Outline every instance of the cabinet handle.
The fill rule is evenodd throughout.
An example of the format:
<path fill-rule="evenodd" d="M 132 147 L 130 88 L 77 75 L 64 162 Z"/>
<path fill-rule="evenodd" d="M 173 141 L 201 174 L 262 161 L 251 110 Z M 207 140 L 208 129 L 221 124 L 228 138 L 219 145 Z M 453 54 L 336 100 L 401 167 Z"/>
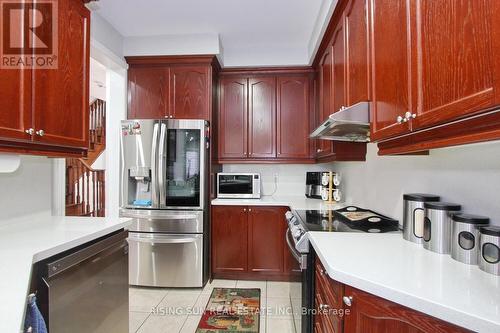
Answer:
<path fill-rule="evenodd" d="M 399 115 L 396 120 L 398 124 L 402 124 L 406 119 Z"/>
<path fill-rule="evenodd" d="M 28 128 L 30 129 L 25 130 L 25 134 L 26 133 L 30 135 L 33 135 L 35 131 L 34 130 L 33 128 Z"/>
<path fill-rule="evenodd" d="M 242 210 L 245 212 L 248 210 L 245 208 Z"/>
<path fill-rule="evenodd" d="M 322 277 L 325 273 L 323 269 L 320 269 L 320 275 L 322 275 Z"/>
<path fill-rule="evenodd" d="M 344 296 L 343 299 L 344 304 L 350 307 L 352 305 L 353 297 L 351 296 Z"/>
<path fill-rule="evenodd" d="M 44 130 L 41 129 L 41 130 L 36 131 L 35 133 L 40 136 L 42 136 L 40 137 L 44 136 L 45 133 Z"/>
<path fill-rule="evenodd" d="M 250 208 L 247 210 L 250 212 L 253 210 Z"/>
<path fill-rule="evenodd" d="M 408 112 L 405 113 L 405 118 L 407 121 L 413 119 L 415 119 L 417 115 L 414 112 L 412 115 L 412 113 L 408 111 Z"/>
<path fill-rule="evenodd" d="M 317 153 L 323 152 L 322 151 L 322 149 L 317 149 Z"/>
<path fill-rule="evenodd" d="M 331 307 L 327 304 L 320 304 L 319 307 L 320 310 L 326 310 L 330 308 Z"/>

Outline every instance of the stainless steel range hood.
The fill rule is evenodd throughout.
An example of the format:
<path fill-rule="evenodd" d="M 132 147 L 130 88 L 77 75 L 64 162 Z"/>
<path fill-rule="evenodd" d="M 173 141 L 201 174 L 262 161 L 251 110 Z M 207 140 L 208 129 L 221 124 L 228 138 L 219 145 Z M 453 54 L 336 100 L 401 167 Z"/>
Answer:
<path fill-rule="evenodd" d="M 362 142 L 369 142 L 370 125 L 369 112 L 369 102 L 360 102 L 349 107 L 344 108 L 337 112 L 330 115 L 326 121 L 324 122 L 310 134 L 310 138 L 341 141 Z"/>

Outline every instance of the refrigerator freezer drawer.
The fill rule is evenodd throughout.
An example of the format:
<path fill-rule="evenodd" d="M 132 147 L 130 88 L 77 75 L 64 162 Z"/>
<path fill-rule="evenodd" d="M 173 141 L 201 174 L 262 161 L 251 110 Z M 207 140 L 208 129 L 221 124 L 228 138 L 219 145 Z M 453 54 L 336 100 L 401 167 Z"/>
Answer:
<path fill-rule="evenodd" d="M 150 234 L 130 233 L 128 238 L 129 244 L 129 283 L 133 285 L 157 287 L 203 287 L 203 234 L 177 234 L 173 235 L 159 234 Z"/>
<path fill-rule="evenodd" d="M 134 210 L 122 209 L 120 213 L 120 217 L 127 217 L 132 218 L 132 221 L 128 228 L 131 232 L 148 232 L 171 233 L 203 233 L 203 224 L 204 212 L 191 210 L 190 211 L 172 210 Z"/>

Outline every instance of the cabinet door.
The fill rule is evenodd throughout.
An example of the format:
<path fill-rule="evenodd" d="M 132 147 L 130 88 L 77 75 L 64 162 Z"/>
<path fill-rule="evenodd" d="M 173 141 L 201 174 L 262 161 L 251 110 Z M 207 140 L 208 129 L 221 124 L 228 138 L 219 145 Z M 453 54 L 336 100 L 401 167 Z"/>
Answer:
<path fill-rule="evenodd" d="M 417 0 L 412 13 L 412 26 L 417 30 L 413 39 L 415 54 L 413 62 L 413 81 L 417 89 L 413 92 L 416 103 L 416 117 L 412 122 L 413 129 L 423 128 L 457 119 L 498 104 L 495 100 L 499 95 L 500 83 L 499 77 L 495 78 L 495 72 L 498 68 L 498 55 L 493 52 L 495 40 L 499 38 L 495 34 L 494 25 L 499 26 L 497 13 L 500 6 L 498 1 L 482 0 L 448 1 Z"/>
<path fill-rule="evenodd" d="M 44 135 L 35 135 L 35 140 L 39 142 L 74 147 L 88 148 L 89 126 L 89 92 L 90 28 L 90 12 L 81 1 L 63 0 L 57 2 L 60 15 L 64 14 L 64 18 L 59 19 L 58 28 L 58 69 L 39 69 L 33 70 L 33 102 L 34 128 L 38 131 L 42 130 Z"/>
<path fill-rule="evenodd" d="M 214 272 L 247 272 L 247 237 L 248 233 L 247 218 L 247 206 L 212 206 L 212 266 Z"/>
<path fill-rule="evenodd" d="M 130 67 L 128 71 L 128 119 L 160 119 L 168 116 L 169 67 Z"/>
<path fill-rule="evenodd" d="M 13 139 L 30 141 L 32 137 L 24 131 L 32 127 L 31 92 L 31 75 L 32 71 L 28 70 L 14 69 L 0 69 L 0 138 L 5 139 Z"/>
<path fill-rule="evenodd" d="M 372 72 L 372 80 L 371 85 L 372 93 L 371 116 L 371 137 L 372 141 L 383 139 L 409 132 L 408 121 L 400 124 L 396 120 L 398 116 L 404 117 L 406 112 L 411 110 L 409 77 L 410 67 L 409 54 L 411 46 L 408 37 L 408 15 L 409 9 L 407 0 L 369 0 L 370 20 L 370 52 Z"/>
<path fill-rule="evenodd" d="M 171 68 L 170 103 L 171 103 L 170 114 L 173 118 L 184 119 L 201 119 L 210 120 L 210 70 L 208 66 L 180 66 Z"/>
<path fill-rule="evenodd" d="M 320 103 L 318 113 L 317 125 L 319 125 L 326 120 L 333 111 L 332 107 L 333 101 L 333 53 L 331 45 L 326 50 L 319 64 L 319 99 Z M 333 146 L 331 141 L 327 140 L 318 140 L 316 157 L 319 158 L 331 155 L 333 152 Z"/>
<path fill-rule="evenodd" d="M 272 158 L 276 157 L 276 77 L 255 77 L 249 79 L 249 150 L 248 154 L 250 158 Z"/>
<path fill-rule="evenodd" d="M 346 94 L 345 106 L 350 106 L 360 102 L 369 100 L 368 75 L 368 38 L 367 19 L 366 0 L 350 0 L 345 9 L 344 14 L 344 19 L 346 67 L 346 80 L 345 84 Z"/>
<path fill-rule="evenodd" d="M 310 121 L 310 80 L 308 76 L 288 76 L 288 77 L 278 77 L 277 128 L 277 154 L 278 158 L 292 158 L 305 159 L 310 157 L 310 142 L 309 135 L 311 130 L 308 125 Z"/>
<path fill-rule="evenodd" d="M 345 104 L 345 86 L 346 82 L 345 77 L 345 57 L 344 34 L 344 29 L 343 25 L 340 21 L 337 26 L 333 35 L 332 43 L 333 65 L 333 79 L 331 109 L 332 113 L 338 112 Z"/>
<path fill-rule="evenodd" d="M 250 206 L 248 217 L 248 243 L 249 241 L 248 265 L 249 271 L 253 272 L 272 273 L 282 273 L 284 270 L 284 242 L 286 221 L 284 216 L 285 212 L 284 208 L 270 207 L 262 207 Z"/>
<path fill-rule="evenodd" d="M 345 296 L 352 296 L 352 305 L 350 308 L 350 314 L 344 317 L 344 333 L 380 332 L 391 333 L 408 332 L 425 332 L 429 333 L 436 332 L 466 332 L 466 330 L 419 312 L 381 298 L 351 287 L 345 285 Z"/>
<path fill-rule="evenodd" d="M 247 78 L 221 78 L 220 83 L 219 130 L 219 159 L 237 159 L 246 158 L 248 150 L 248 104 L 247 100 L 248 94 L 248 82 Z"/>

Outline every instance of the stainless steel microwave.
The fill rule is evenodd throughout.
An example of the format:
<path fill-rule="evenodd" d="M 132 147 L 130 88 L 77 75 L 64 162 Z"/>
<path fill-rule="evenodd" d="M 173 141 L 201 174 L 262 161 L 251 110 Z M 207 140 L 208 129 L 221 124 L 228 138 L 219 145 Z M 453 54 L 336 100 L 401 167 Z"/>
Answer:
<path fill-rule="evenodd" d="M 261 179 L 260 174 L 256 173 L 217 173 L 217 198 L 252 198 L 259 199 L 261 196 Z"/>

